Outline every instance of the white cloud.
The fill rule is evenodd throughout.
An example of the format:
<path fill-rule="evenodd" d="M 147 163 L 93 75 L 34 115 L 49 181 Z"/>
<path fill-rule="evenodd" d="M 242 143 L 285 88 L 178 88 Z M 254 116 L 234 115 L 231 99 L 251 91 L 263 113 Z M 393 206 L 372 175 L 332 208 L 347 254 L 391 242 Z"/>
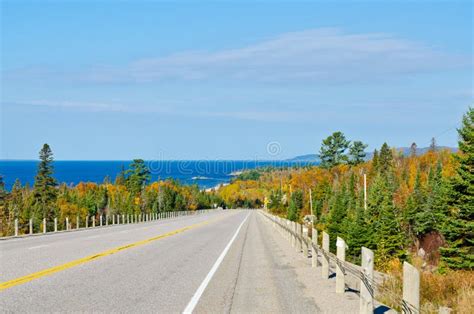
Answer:
<path fill-rule="evenodd" d="M 370 81 L 397 74 L 415 73 L 470 65 L 469 57 L 444 53 L 417 42 L 402 39 L 391 35 L 378 33 L 349 34 L 333 28 L 323 28 L 282 34 L 276 37 L 245 47 L 212 52 L 192 51 L 173 54 L 165 57 L 138 60 L 122 67 L 97 67 L 86 72 L 82 78 L 89 81 L 110 82 L 122 81 L 129 82 L 141 82 L 171 79 L 186 80 L 203 80 L 207 79 L 257 81 L 324 81 L 330 83 L 354 81 Z"/>

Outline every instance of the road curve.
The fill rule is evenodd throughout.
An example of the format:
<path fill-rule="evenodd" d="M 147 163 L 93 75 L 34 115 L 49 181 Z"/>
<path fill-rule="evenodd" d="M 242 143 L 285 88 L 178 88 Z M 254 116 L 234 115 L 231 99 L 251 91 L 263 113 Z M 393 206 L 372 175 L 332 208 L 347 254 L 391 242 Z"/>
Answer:
<path fill-rule="evenodd" d="M 358 300 L 356 296 L 347 293 L 342 296 L 334 294 L 331 281 L 319 279 L 319 273 L 309 267 L 310 263 L 295 252 L 258 211 L 238 210 L 232 211 L 218 211 L 204 215 L 182 217 L 170 220 L 42 236 L 9 240 L 0 242 L 0 311 L 5 312 L 142 312 L 181 313 L 187 308 L 196 313 L 229 313 L 270 312 L 275 313 L 358 312 Z"/>

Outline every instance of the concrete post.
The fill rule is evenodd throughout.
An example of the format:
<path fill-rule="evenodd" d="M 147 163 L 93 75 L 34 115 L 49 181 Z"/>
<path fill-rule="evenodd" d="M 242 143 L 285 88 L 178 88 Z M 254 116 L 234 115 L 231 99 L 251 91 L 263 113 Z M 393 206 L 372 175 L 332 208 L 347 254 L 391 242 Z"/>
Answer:
<path fill-rule="evenodd" d="M 117 224 L 120 224 L 120 217 L 121 219 L 120 215 L 117 215 Z"/>
<path fill-rule="evenodd" d="M 130 214 L 127 214 L 127 222 L 125 223 L 129 224 L 130 222 Z"/>
<path fill-rule="evenodd" d="M 33 219 L 30 218 L 29 221 L 29 234 L 32 235 L 33 233 Z"/>
<path fill-rule="evenodd" d="M 54 232 L 57 232 L 58 231 L 57 224 L 57 218 L 54 218 Z"/>
<path fill-rule="evenodd" d="M 80 220 L 79 216 L 76 216 L 76 229 L 79 229 L 80 225 Z"/>
<path fill-rule="evenodd" d="M 46 219 L 47 218 L 43 218 L 43 233 L 46 233 L 47 232 Z"/>
<path fill-rule="evenodd" d="M 330 240 L 329 235 L 325 232 L 323 232 L 322 247 L 323 252 L 322 259 L 322 278 L 327 279 L 328 279 L 329 275 L 329 259 L 325 254 L 329 254 L 329 242 Z"/>
<path fill-rule="evenodd" d="M 374 262 L 374 255 L 373 251 L 365 247 L 362 247 L 361 256 L 362 258 L 361 263 L 362 271 L 366 279 L 366 283 L 371 282 L 373 278 Z M 374 309 L 374 305 L 373 298 L 369 290 L 364 283 L 364 281 L 361 281 L 360 286 L 360 314 L 372 314 Z"/>
<path fill-rule="evenodd" d="M 66 231 L 70 230 L 69 229 L 69 219 L 67 216 L 65 220 L 66 220 Z"/>
<path fill-rule="evenodd" d="M 318 259 L 317 252 L 313 247 L 314 246 L 317 247 L 318 243 L 318 232 L 314 227 L 312 230 L 312 240 L 313 246 L 312 246 L 311 245 L 312 259 L 312 267 L 317 267 L 318 265 Z"/>
<path fill-rule="evenodd" d="M 298 223 L 297 222 L 298 238 L 298 248 L 299 252 L 303 252 L 303 225 Z"/>
<path fill-rule="evenodd" d="M 340 265 L 341 264 L 336 264 L 336 293 L 344 293 L 345 291 L 345 277 L 344 272 Z M 345 261 L 345 252 L 347 247 L 345 242 L 343 238 L 337 237 L 336 247 L 337 249 L 337 257 L 342 265 Z"/>
<path fill-rule="evenodd" d="M 88 228 L 89 226 L 89 216 L 86 216 L 86 219 L 85 228 Z"/>
<path fill-rule="evenodd" d="M 18 219 L 15 219 L 14 224 L 15 232 L 15 236 L 18 236 L 19 231 L 18 228 Z"/>
<path fill-rule="evenodd" d="M 92 216 L 92 227 L 94 228 L 96 224 L 95 216 L 96 215 Z"/>
<path fill-rule="evenodd" d="M 303 240 L 304 238 L 303 245 L 303 253 L 305 258 L 308 258 L 309 254 L 307 253 L 309 253 L 307 241 L 308 241 L 308 228 L 303 226 Z"/>
<path fill-rule="evenodd" d="M 106 214 L 105 217 L 105 225 L 108 226 L 109 217 L 110 216 Z"/>
<path fill-rule="evenodd" d="M 115 215 L 116 214 L 112 215 L 112 225 L 115 225 Z"/>
<path fill-rule="evenodd" d="M 420 307 L 420 273 L 415 267 L 405 261 L 403 264 L 403 301 L 407 303 L 411 307 L 412 307 L 418 311 L 415 313 L 419 313 Z"/>
<path fill-rule="evenodd" d="M 99 221 L 99 226 L 102 227 L 103 225 L 103 215 L 100 215 L 99 217 L 100 223 Z"/>

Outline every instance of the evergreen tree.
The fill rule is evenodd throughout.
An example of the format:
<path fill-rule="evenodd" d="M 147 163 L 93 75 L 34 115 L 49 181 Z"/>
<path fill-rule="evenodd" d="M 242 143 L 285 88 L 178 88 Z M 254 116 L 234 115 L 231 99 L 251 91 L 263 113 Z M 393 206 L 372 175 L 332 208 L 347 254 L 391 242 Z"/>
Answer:
<path fill-rule="evenodd" d="M 116 176 L 115 180 L 115 184 L 118 185 L 125 185 L 126 178 L 125 177 L 125 171 L 124 166 L 122 163 L 121 170 L 117 176 Z"/>
<path fill-rule="evenodd" d="M 410 157 L 416 157 L 417 155 L 417 144 L 413 142 L 410 147 Z"/>
<path fill-rule="evenodd" d="M 372 236 L 367 246 L 375 249 L 376 259 L 376 263 L 383 268 L 390 259 L 395 258 L 405 258 L 405 253 L 404 248 L 405 242 L 404 235 L 401 229 L 399 218 L 396 213 L 396 209 L 393 203 L 393 188 L 386 177 L 379 175 L 374 180 L 369 191 L 367 219 L 369 231 Z"/>
<path fill-rule="evenodd" d="M 335 132 L 331 135 L 323 140 L 319 155 L 321 160 L 321 166 L 325 168 L 331 168 L 340 164 L 347 162 L 347 156 L 344 154 L 348 147 L 349 147 L 350 141 L 347 140 L 342 132 Z"/>
<path fill-rule="evenodd" d="M 302 191 L 298 190 L 294 192 L 293 192 L 290 198 L 290 199 L 287 218 L 293 221 L 297 221 L 299 218 L 301 210 L 303 206 L 303 195 Z"/>
<path fill-rule="evenodd" d="M 449 202 L 450 212 L 447 218 L 443 233 L 447 242 L 447 247 L 441 249 L 442 261 L 449 267 L 459 269 L 468 269 L 472 270 L 474 267 L 474 249 L 473 245 L 474 239 L 474 108 L 469 108 L 468 112 L 463 116 L 462 127 L 458 129 L 460 154 L 456 155 L 459 165 L 456 170 L 456 174 L 451 181 L 451 188 Z"/>
<path fill-rule="evenodd" d="M 433 137 L 431 140 L 430 147 L 430 151 L 434 152 L 437 151 L 437 146 L 436 139 Z"/>
<path fill-rule="evenodd" d="M 369 146 L 360 141 L 354 141 L 350 147 L 349 150 L 350 161 L 348 162 L 353 165 L 357 165 L 363 162 L 364 162 L 366 156 L 365 149 Z"/>
<path fill-rule="evenodd" d="M 126 185 L 130 192 L 131 192 L 135 195 L 139 193 L 144 185 L 149 181 L 151 177 L 150 172 L 148 168 L 145 164 L 144 160 L 140 159 L 134 159 L 129 168 L 125 173 L 126 177 Z"/>
<path fill-rule="evenodd" d="M 56 201 L 57 192 L 56 188 L 57 184 L 56 180 L 52 176 L 54 171 L 53 164 L 53 154 L 49 145 L 48 144 L 44 144 L 39 154 L 40 161 L 35 179 L 33 188 L 34 194 L 34 205 L 41 217 L 50 220 L 54 218 L 55 208 L 54 202 Z"/>
<path fill-rule="evenodd" d="M 377 149 L 375 149 L 373 154 L 372 163 L 372 175 L 374 175 L 378 172 L 379 166 L 379 153 Z"/>
<path fill-rule="evenodd" d="M 448 188 L 446 180 L 442 176 L 442 166 L 439 161 L 436 170 L 430 170 L 430 173 L 428 183 L 428 193 L 422 206 L 420 211 L 415 214 L 415 231 L 417 235 L 422 235 L 434 231 L 440 231 L 445 221 L 448 196 Z"/>
<path fill-rule="evenodd" d="M 380 153 L 378 160 L 378 168 L 379 172 L 383 175 L 387 175 L 391 170 L 393 166 L 393 156 L 392 151 L 389 147 L 387 143 L 384 143 L 381 148 Z"/>

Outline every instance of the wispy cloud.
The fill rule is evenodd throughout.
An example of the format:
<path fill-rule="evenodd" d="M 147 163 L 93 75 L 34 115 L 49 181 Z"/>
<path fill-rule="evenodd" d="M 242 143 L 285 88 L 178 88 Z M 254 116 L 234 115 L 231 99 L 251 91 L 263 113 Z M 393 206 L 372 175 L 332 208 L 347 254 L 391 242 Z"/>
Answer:
<path fill-rule="evenodd" d="M 451 54 L 417 42 L 382 33 L 348 33 L 336 28 L 323 28 L 296 32 L 285 33 L 245 47 L 212 51 L 186 51 L 156 58 L 140 59 L 122 66 L 110 66 L 106 65 L 96 66 L 80 71 L 72 71 L 35 68 L 18 70 L 5 74 L 13 78 L 38 78 L 45 77 L 98 83 L 149 82 L 167 80 L 229 80 L 271 82 L 290 82 L 315 81 L 333 84 L 357 81 L 373 81 L 402 74 L 409 74 L 471 66 L 471 56 Z"/>
<path fill-rule="evenodd" d="M 391 75 L 422 72 L 470 65 L 469 57 L 443 53 L 420 43 L 399 38 L 391 35 L 378 33 L 350 34 L 334 28 L 324 28 L 297 32 L 285 33 L 273 38 L 246 47 L 212 52 L 182 52 L 163 57 L 138 60 L 122 67 L 97 67 L 88 71 L 83 75 L 83 79 L 99 82 L 113 82 L 120 81 L 141 82 L 171 79 L 192 80 L 221 79 L 230 80 L 283 81 L 294 81 L 311 80 L 333 82 L 342 82 L 358 80 L 368 81 Z"/>

